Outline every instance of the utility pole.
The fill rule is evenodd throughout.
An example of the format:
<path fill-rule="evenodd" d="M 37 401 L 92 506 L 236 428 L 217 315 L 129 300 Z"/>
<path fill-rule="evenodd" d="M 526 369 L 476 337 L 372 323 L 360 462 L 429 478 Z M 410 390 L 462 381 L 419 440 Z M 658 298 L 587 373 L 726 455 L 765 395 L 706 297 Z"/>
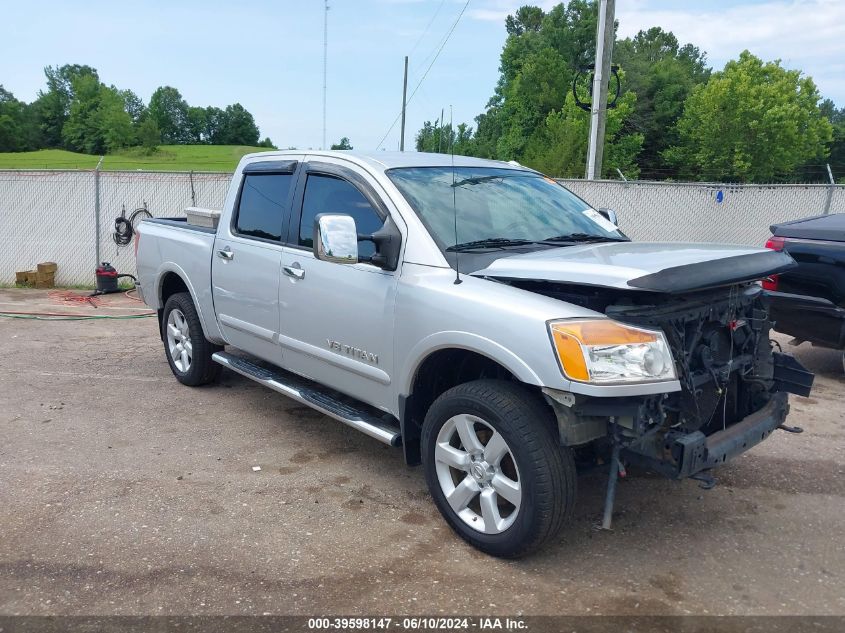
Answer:
<path fill-rule="evenodd" d="M 593 82 L 591 120 L 586 171 L 586 179 L 591 180 L 601 177 L 607 108 L 608 85 L 611 71 L 612 50 L 615 36 L 615 0 L 600 0 L 596 44 L 596 55 Z"/>
<path fill-rule="evenodd" d="M 406 108 L 406 102 L 408 74 L 408 58 L 407 54 L 404 58 L 404 73 L 403 88 L 402 105 L 401 124 L 400 147 L 400 151 L 404 152 L 405 138 Z"/>
<path fill-rule="evenodd" d="M 324 38 L 323 73 L 323 116 L 322 149 L 327 149 L 326 127 L 327 97 L 327 20 L 329 8 L 328 0 L 324 0 Z"/>
<path fill-rule="evenodd" d="M 441 147 L 442 143 L 442 138 L 444 126 L 443 122 L 445 109 L 443 107 L 441 110 L 441 115 L 439 123 L 440 125 L 440 131 L 438 135 L 438 153 L 442 153 Z"/>

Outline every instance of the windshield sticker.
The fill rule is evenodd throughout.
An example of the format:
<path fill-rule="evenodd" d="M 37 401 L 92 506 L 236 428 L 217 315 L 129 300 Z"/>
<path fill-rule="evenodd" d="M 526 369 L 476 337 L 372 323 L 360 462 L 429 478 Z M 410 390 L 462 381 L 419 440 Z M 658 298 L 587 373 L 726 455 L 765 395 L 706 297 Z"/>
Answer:
<path fill-rule="evenodd" d="M 596 224 L 606 231 L 611 232 L 615 232 L 619 228 L 594 209 L 590 208 L 583 211 L 582 213 Z"/>

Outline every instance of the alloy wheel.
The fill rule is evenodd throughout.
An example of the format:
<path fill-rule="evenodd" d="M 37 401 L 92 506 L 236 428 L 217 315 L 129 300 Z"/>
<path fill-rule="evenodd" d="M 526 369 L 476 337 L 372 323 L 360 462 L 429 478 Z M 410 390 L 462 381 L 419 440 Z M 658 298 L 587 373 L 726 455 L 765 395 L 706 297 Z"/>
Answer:
<path fill-rule="evenodd" d="M 448 504 L 461 520 L 473 529 L 486 534 L 498 534 L 508 529 L 516 520 L 522 500 L 522 490 L 515 459 L 503 436 L 481 418 L 468 414 L 460 414 L 452 417 L 445 422 L 438 433 L 434 456 L 437 479 Z"/>

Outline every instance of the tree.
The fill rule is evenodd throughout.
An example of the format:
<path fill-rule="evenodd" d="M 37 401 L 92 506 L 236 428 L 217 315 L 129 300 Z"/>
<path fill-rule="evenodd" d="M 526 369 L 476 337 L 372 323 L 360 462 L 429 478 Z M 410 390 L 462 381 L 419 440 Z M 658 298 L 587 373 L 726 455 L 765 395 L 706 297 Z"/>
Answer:
<path fill-rule="evenodd" d="M 583 178 L 586 162 L 590 114 L 576 106 L 574 96 L 570 93 L 563 108 L 548 115 L 542 126 L 537 129 L 527 146 L 523 160 L 524 164 L 555 177 Z M 627 132 L 625 123 L 634 109 L 636 98 L 630 91 L 620 98 L 616 108 L 608 111 L 602 176 L 615 177 L 617 168 L 630 178 L 638 178 L 639 171 L 636 160 L 643 144 L 643 134 Z"/>
<path fill-rule="evenodd" d="M 269 137 L 265 137 L 263 140 L 258 143 L 258 146 L 273 149 L 278 149 Z"/>
<path fill-rule="evenodd" d="M 426 121 L 416 137 L 416 151 L 450 154 L 453 150 L 456 155 L 472 155 L 474 147 L 473 129 L 466 124 L 461 122 L 453 132 L 451 124 L 441 125 L 437 120 L 433 123 Z"/>
<path fill-rule="evenodd" d="M 641 31 L 634 37 L 617 42 L 613 51 L 614 63 L 619 64 L 624 72 L 624 89 L 636 94 L 636 105 L 626 125 L 633 131 L 642 133 L 644 137 L 643 150 L 640 160 L 643 176 L 652 178 L 677 175 L 672 172 L 667 173 L 661 154 L 668 146 L 677 140 L 673 135 L 674 126 L 682 113 L 685 100 L 695 86 L 706 82 L 711 72 L 706 65 L 706 55 L 691 44 L 681 46 L 673 34 L 657 27 L 645 31 Z"/>
<path fill-rule="evenodd" d="M 508 15 L 506 19 L 506 30 L 508 34 L 517 36 L 521 35 L 527 31 L 539 31 L 544 15 L 543 11 L 539 7 L 533 6 L 523 6 L 517 10 L 514 15 Z"/>
<path fill-rule="evenodd" d="M 136 132 L 132 116 L 126 110 L 126 95 L 112 86 L 110 87 L 101 86 L 98 105 L 96 113 L 96 120 L 105 150 L 112 152 L 136 144 Z"/>
<path fill-rule="evenodd" d="M 342 137 L 339 143 L 331 145 L 331 150 L 352 150 L 353 148 L 348 137 Z"/>
<path fill-rule="evenodd" d="M 204 137 L 208 143 L 216 145 L 223 144 L 223 124 L 226 116 L 223 110 L 216 107 L 210 106 L 205 109 L 205 130 Z"/>
<path fill-rule="evenodd" d="M 745 50 L 737 60 L 729 61 L 723 71 L 715 73 L 706 84 L 696 86 L 686 101 L 683 113 L 676 126 L 679 142 L 662 153 L 668 162 L 677 167 L 682 177 L 699 180 L 730 180 L 762 182 L 789 178 L 797 167 L 814 160 L 821 161 L 827 154 L 827 146 L 832 140 L 832 126 L 819 109 L 819 93 L 811 78 L 803 76 L 800 71 L 783 69 L 779 61 L 765 63 Z"/>
<path fill-rule="evenodd" d="M 140 97 L 131 90 L 127 89 L 118 91 L 124 103 L 124 109 L 130 117 L 134 125 L 139 125 L 146 114 L 146 107 Z M 111 87 L 115 90 L 118 90 L 113 86 Z"/>
<path fill-rule="evenodd" d="M 207 131 L 208 123 L 207 116 L 207 112 L 205 108 L 192 106 L 188 108 L 187 114 L 185 142 L 196 144 L 201 144 L 209 142 Z"/>
<path fill-rule="evenodd" d="M 100 102 L 100 91 L 102 85 L 96 75 L 84 74 L 74 78 L 72 84 L 72 95 L 67 118 L 62 128 L 62 138 L 64 145 L 70 149 L 91 154 L 101 153 L 105 148 L 105 143 L 101 133 L 97 112 Z"/>
<path fill-rule="evenodd" d="M 830 146 L 830 154 L 828 160 L 835 178 L 841 179 L 845 174 L 845 107 L 837 109 L 833 101 L 829 99 L 825 99 L 820 106 L 820 110 L 823 116 L 829 120 L 833 128 L 832 142 Z M 816 175 L 819 170 L 815 170 Z"/>
<path fill-rule="evenodd" d="M 62 135 L 66 146 L 77 151 L 93 154 L 99 154 L 109 151 L 114 151 L 134 144 L 136 137 L 132 118 L 126 110 L 126 95 L 113 86 L 104 86 L 95 75 L 86 74 L 76 77 L 72 84 L 72 98 L 68 117 L 62 129 Z"/>
<path fill-rule="evenodd" d="M 594 56 L 597 10 L 595 1 L 583 0 L 571 0 L 567 5 L 559 4 L 546 13 L 537 7 L 527 6 L 520 9 L 506 20 L 507 39 L 500 58 L 500 78 L 484 113 L 476 118 L 477 130 L 472 150 L 479 156 L 509 160 L 522 158 L 530 139 L 551 113 L 563 107 L 572 82 L 575 71 Z"/>
<path fill-rule="evenodd" d="M 162 140 L 166 144 L 175 144 L 184 142 L 188 136 L 188 105 L 177 89 L 169 86 L 158 87 L 151 97 L 148 109 L 149 116 L 154 120 L 160 131 Z"/>
<path fill-rule="evenodd" d="M 25 151 L 35 149 L 40 146 L 41 141 L 37 118 L 32 107 L 23 102 L 16 99 L 12 93 L 6 90 L 0 84 L 0 152 Z"/>
<path fill-rule="evenodd" d="M 147 116 L 140 124 L 138 128 L 138 139 L 142 147 L 149 153 L 155 152 L 161 141 L 161 133 L 155 121 L 151 118 Z"/>
<path fill-rule="evenodd" d="M 99 79 L 96 69 L 86 65 L 68 64 L 59 67 L 47 66 L 44 70 L 47 81 L 47 91 L 39 91 L 38 98 L 34 105 L 40 124 L 44 145 L 48 147 L 62 147 L 64 143 L 63 128 L 70 115 L 70 109 L 74 96 L 74 83 L 81 78 L 88 77 L 99 83 Z"/>
<path fill-rule="evenodd" d="M 258 143 L 259 137 L 259 131 L 252 116 L 239 102 L 226 107 L 220 126 L 220 144 L 235 145 L 245 145 L 254 146 Z"/>

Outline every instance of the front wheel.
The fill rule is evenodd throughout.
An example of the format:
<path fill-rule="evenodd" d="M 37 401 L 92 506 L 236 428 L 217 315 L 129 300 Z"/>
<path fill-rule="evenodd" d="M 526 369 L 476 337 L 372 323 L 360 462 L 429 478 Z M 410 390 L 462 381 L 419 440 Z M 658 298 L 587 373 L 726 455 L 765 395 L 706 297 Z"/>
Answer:
<path fill-rule="evenodd" d="M 567 449 L 559 446 L 553 414 L 536 395 L 516 383 L 493 380 L 479 380 L 452 388 L 438 398 L 428 412 L 422 430 L 423 461 L 427 483 L 436 505 L 452 528 L 464 539 L 479 549 L 495 556 L 514 558 L 530 553 L 555 536 L 571 513 L 574 504 L 576 477 L 573 459 Z"/>
<path fill-rule="evenodd" d="M 212 382 L 220 376 L 221 366 L 212 360 L 211 356 L 222 348 L 208 341 L 204 335 L 197 311 L 188 293 L 178 293 L 169 297 L 165 304 L 162 317 L 162 337 L 168 362 L 174 375 L 181 383 L 191 386 L 198 386 Z"/>

